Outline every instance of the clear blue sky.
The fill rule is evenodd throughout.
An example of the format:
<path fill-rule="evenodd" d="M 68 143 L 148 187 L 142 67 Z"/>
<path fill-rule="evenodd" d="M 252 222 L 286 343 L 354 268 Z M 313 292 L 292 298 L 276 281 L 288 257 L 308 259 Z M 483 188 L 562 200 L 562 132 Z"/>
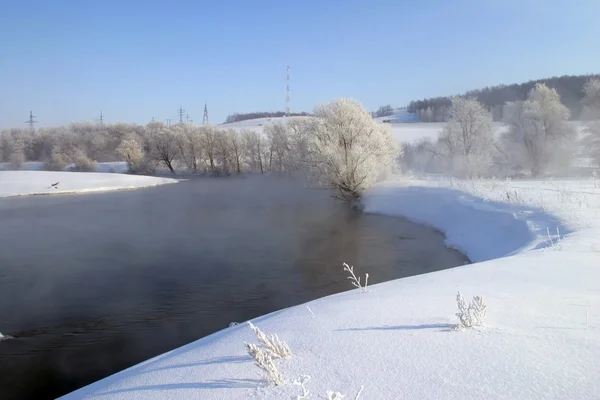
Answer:
<path fill-rule="evenodd" d="M 0 127 L 23 126 L 31 108 L 42 126 L 96 119 L 102 109 L 107 122 L 148 122 L 153 116 L 158 120 L 177 119 L 176 109 L 182 104 L 194 121 L 201 122 L 204 102 L 208 103 L 211 122 L 220 123 L 229 113 L 285 109 L 285 66 L 291 67 L 291 111 L 310 111 L 315 104 L 343 96 L 359 99 L 369 111 L 383 104 L 402 106 L 412 99 L 453 94 L 488 85 L 518 82 L 557 75 L 600 72 L 600 0 L 409 0 L 338 0 L 270 1 L 265 0 L 155 1 L 102 0 L 52 1 L 0 0 Z"/>

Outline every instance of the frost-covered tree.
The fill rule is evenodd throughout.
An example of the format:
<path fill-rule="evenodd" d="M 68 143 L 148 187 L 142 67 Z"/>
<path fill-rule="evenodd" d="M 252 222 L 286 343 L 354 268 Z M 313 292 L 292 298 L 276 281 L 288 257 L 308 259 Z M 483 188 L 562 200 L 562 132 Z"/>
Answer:
<path fill-rule="evenodd" d="M 282 172 L 290 170 L 292 162 L 291 161 L 291 148 L 289 128 L 286 122 L 277 122 L 265 126 L 264 133 L 266 136 L 269 143 L 269 169 L 272 171 Z"/>
<path fill-rule="evenodd" d="M 592 79 L 587 82 L 584 87 L 584 92 L 585 96 L 583 100 L 585 115 L 588 120 L 586 124 L 586 130 L 587 136 L 584 142 L 589 151 L 589 155 L 593 158 L 600 167 L 600 79 Z"/>
<path fill-rule="evenodd" d="M 144 156 L 142 145 L 133 137 L 123 140 L 116 150 L 117 152 L 127 163 L 130 171 L 136 171 L 140 166 Z"/>
<path fill-rule="evenodd" d="M 162 163 L 168 168 L 171 173 L 175 174 L 175 169 L 173 164 L 175 157 L 179 154 L 179 149 L 177 145 L 176 136 L 174 132 L 170 128 L 159 122 L 151 122 L 145 127 L 149 138 L 152 156 L 158 161 Z"/>
<path fill-rule="evenodd" d="M 327 185 L 333 190 L 336 197 L 352 202 L 360 199 L 364 191 L 371 186 L 385 173 L 390 171 L 396 164 L 396 159 L 401 153 L 401 147 L 392 135 L 387 125 L 377 123 L 365 109 L 355 100 L 342 98 L 327 104 L 317 106 L 315 110 L 316 119 L 308 136 L 308 145 L 310 170 L 320 183 Z"/>
<path fill-rule="evenodd" d="M 438 139 L 439 150 L 446 160 L 448 168 L 455 174 L 468 177 L 478 176 L 486 173 L 489 167 L 490 153 L 493 143 L 492 120 L 491 114 L 474 98 L 453 97 L 450 109 L 450 118 L 440 135 Z"/>
<path fill-rule="evenodd" d="M 207 165 L 208 170 L 213 174 L 216 170 L 216 133 L 217 129 L 211 125 L 204 125 L 200 127 L 200 143 L 205 153 Z"/>
<path fill-rule="evenodd" d="M 570 112 L 561 102 L 557 91 L 542 84 L 537 84 L 535 88 L 531 90 L 526 101 L 509 103 L 506 108 L 509 130 L 502 139 L 502 145 L 506 152 L 512 154 L 512 164 L 529 171 L 533 177 L 546 172 L 565 170 L 569 166 L 574 154 L 574 147 L 577 137 L 576 132 L 567 122 L 570 116 Z"/>
<path fill-rule="evenodd" d="M 237 174 L 241 174 L 243 169 L 244 159 L 244 143 L 242 138 L 240 134 L 237 130 L 233 129 L 229 129 L 225 132 L 231 154 L 232 162 Z"/>

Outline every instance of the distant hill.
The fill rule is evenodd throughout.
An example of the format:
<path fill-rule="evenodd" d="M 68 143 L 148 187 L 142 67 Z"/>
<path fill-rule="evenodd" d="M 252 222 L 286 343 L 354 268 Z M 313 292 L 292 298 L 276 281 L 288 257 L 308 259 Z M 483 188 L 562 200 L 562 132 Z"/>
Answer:
<path fill-rule="evenodd" d="M 505 85 L 500 85 L 474 90 L 464 93 L 465 96 L 474 97 L 491 111 L 495 122 L 503 119 L 503 105 L 508 101 L 525 100 L 529 91 L 539 82 L 557 90 L 564 105 L 570 109 L 573 119 L 579 119 L 582 109 L 581 101 L 583 97 L 583 85 L 591 78 L 600 78 L 600 74 L 592 74 L 594 75 L 563 76 L 529 81 L 525 83 Z M 424 122 L 447 122 L 450 103 L 450 96 L 445 96 L 421 100 L 411 101 L 407 107 L 409 112 L 414 113 Z"/>
<path fill-rule="evenodd" d="M 277 111 L 275 112 L 262 112 L 240 113 L 234 113 L 228 116 L 227 117 L 224 123 L 232 123 L 247 120 L 262 118 L 273 118 L 282 117 L 286 115 L 286 113 L 282 111 Z M 311 114 L 304 112 L 300 113 L 290 113 L 290 116 L 307 116 Z"/>

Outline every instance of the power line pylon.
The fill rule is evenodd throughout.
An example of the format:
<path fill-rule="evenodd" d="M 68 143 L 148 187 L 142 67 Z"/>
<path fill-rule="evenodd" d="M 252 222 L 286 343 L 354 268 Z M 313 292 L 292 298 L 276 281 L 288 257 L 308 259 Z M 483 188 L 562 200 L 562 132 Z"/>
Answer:
<path fill-rule="evenodd" d="M 34 124 L 39 122 L 34 119 L 37 117 L 33 116 L 31 109 L 29 118 L 25 123 L 29 124 L 30 129 L 33 131 L 35 130 Z"/>
<path fill-rule="evenodd" d="M 183 119 L 185 112 L 181 105 L 179 109 L 178 108 L 179 119 L 179 123 L 182 124 L 183 124 Z"/>
<path fill-rule="evenodd" d="M 203 125 L 209 124 L 209 119 L 208 115 L 207 104 L 205 103 L 203 118 Z"/>
<path fill-rule="evenodd" d="M 289 70 L 290 72 L 289 66 L 287 66 L 286 73 L 286 114 L 289 118 L 290 114 L 290 75 Z"/>

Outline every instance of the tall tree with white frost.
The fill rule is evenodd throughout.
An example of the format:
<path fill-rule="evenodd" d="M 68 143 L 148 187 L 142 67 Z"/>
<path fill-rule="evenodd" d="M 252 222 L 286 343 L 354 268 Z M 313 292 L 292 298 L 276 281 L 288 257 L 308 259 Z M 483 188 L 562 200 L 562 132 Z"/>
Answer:
<path fill-rule="evenodd" d="M 508 114 L 509 131 L 502 140 L 507 150 L 519 158 L 518 163 L 522 168 L 529 169 L 532 176 L 538 176 L 545 172 L 566 170 L 573 157 L 576 138 L 576 132 L 567 122 L 570 116 L 569 110 L 561 102 L 557 91 L 542 84 L 537 84 L 535 88 L 531 90 L 526 101 L 509 103 L 507 108 Z"/>
<path fill-rule="evenodd" d="M 378 124 L 364 108 L 355 100 L 342 98 L 328 104 L 317 106 L 315 110 L 316 119 L 308 134 L 308 152 L 310 169 L 319 182 L 328 186 L 333 189 L 337 198 L 353 202 L 358 201 L 365 190 L 371 186 L 385 173 L 395 167 L 397 157 L 401 155 L 401 146 L 393 137 L 388 127 L 383 124 Z"/>
<path fill-rule="evenodd" d="M 586 115 L 588 120 L 586 128 L 587 137 L 585 139 L 586 144 L 590 154 L 600 167 L 600 79 L 593 79 L 588 81 L 584 87 L 584 92 L 585 96 L 583 100 Z"/>
<path fill-rule="evenodd" d="M 489 168 L 490 154 L 493 144 L 492 119 L 491 115 L 475 98 L 453 97 L 450 111 L 450 119 L 444 128 L 438 139 L 438 146 L 452 172 L 459 175 L 472 177 L 480 175 Z"/>

